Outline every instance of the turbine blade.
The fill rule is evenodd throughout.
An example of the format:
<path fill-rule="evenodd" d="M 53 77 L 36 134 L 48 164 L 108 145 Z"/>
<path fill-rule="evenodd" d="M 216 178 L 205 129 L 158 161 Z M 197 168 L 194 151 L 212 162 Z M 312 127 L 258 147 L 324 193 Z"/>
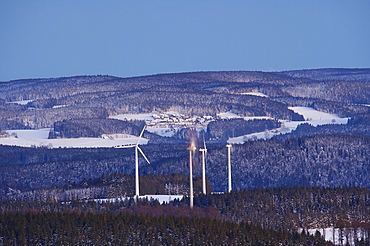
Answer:
<path fill-rule="evenodd" d="M 141 148 L 138 146 L 137 147 L 137 148 L 140 152 L 144 158 L 148 163 L 149 165 L 150 163 L 150 162 L 146 156 L 145 155 Z"/>
<path fill-rule="evenodd" d="M 136 144 L 138 146 L 142 136 L 146 128 L 146 125 L 145 125 L 142 130 L 138 138 L 138 140 Z"/>
<path fill-rule="evenodd" d="M 204 134 L 203 133 L 203 137 L 204 145 L 205 153 L 207 153 L 207 150 L 205 138 Z"/>

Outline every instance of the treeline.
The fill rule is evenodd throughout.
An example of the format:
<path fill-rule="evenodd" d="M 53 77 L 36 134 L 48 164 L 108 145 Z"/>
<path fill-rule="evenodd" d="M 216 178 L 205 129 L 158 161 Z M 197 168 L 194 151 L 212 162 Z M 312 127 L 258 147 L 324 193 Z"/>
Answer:
<path fill-rule="evenodd" d="M 281 123 L 276 120 L 269 120 L 265 119 L 259 120 L 256 119 L 247 121 L 243 119 L 230 119 L 228 120 L 218 120 L 210 122 L 207 127 L 207 139 L 211 139 L 226 140 L 229 138 L 234 137 L 241 136 L 256 132 L 260 132 L 280 127 Z"/>
<path fill-rule="evenodd" d="M 135 180 L 134 175 L 128 174 L 105 174 L 98 178 L 84 179 L 78 183 L 69 183 L 61 187 L 53 187 L 20 192 L 8 192 L 7 194 L 0 197 L 0 201 L 7 202 L 21 201 L 26 202 L 30 202 L 34 201 L 43 202 L 49 201 L 58 202 L 69 201 L 77 199 L 97 199 L 108 198 L 127 197 L 134 196 L 135 190 Z M 140 188 L 141 194 L 184 195 L 189 195 L 189 177 L 182 174 L 170 174 L 168 175 L 146 175 L 140 177 Z M 198 195 L 202 193 L 202 181 L 201 177 L 195 177 L 193 180 L 194 194 Z M 207 193 L 210 194 L 212 190 L 210 183 L 206 179 Z"/>
<path fill-rule="evenodd" d="M 1 129 L 5 130 L 18 129 L 32 129 L 49 128 L 53 127 L 54 123 L 60 121 L 67 119 L 105 119 L 109 116 L 108 112 L 105 108 L 101 107 L 85 107 L 74 106 L 70 107 L 51 108 L 36 110 L 32 109 L 26 110 L 2 110 L 0 107 L 0 125 Z"/>
<path fill-rule="evenodd" d="M 0 232 L 2 245 L 106 245 L 110 244 L 115 245 L 329 245 L 319 236 L 309 236 L 304 233 L 290 233 L 284 230 L 277 230 L 268 229 L 246 223 L 238 223 L 218 220 L 212 218 L 186 217 L 138 215 L 131 215 L 124 213 L 84 213 L 72 212 L 68 213 L 50 212 L 32 212 L 18 213 L 0 213 Z"/>
<path fill-rule="evenodd" d="M 176 111 L 188 115 L 215 115 L 219 113 L 229 111 L 240 114 L 242 116 L 267 116 L 278 119 L 297 120 L 301 120 L 303 117 L 287 109 L 286 105 L 271 100 L 267 98 L 245 95 L 240 95 L 224 93 L 215 93 L 210 91 L 198 89 L 197 87 L 184 88 L 172 87 L 166 87 L 162 89 L 158 88 L 153 88 L 140 90 L 134 90 L 109 96 L 109 101 L 105 98 L 97 98 L 90 100 L 86 100 L 78 105 L 85 107 L 93 107 L 104 104 L 105 108 L 112 114 L 121 114 L 133 112 L 142 113 Z M 72 97 L 67 101 L 74 101 Z"/>
<path fill-rule="evenodd" d="M 30 79 L 16 80 L 1 83 L 0 97 L 8 101 L 34 100 L 43 99 L 59 98 L 75 94 L 95 92 L 97 90 L 103 90 L 104 85 L 99 84 L 105 82 L 106 83 L 117 78 L 110 76 L 99 76 L 79 76 L 55 78 Z"/>
<path fill-rule="evenodd" d="M 189 209 L 189 198 L 181 200 L 175 200 L 167 204 L 160 205 L 158 201 L 143 199 L 136 201 L 132 198 L 120 199 L 110 202 L 95 202 L 91 199 L 74 199 L 68 202 L 56 202 L 51 199 L 46 201 L 12 202 L 0 203 L 0 213 L 36 211 L 55 211 L 61 213 L 75 211 L 94 214 L 107 212 L 116 213 L 122 212 L 132 214 L 146 216 L 164 216 L 164 215 L 193 217 L 194 216 L 214 218 L 233 223 L 255 225 L 262 228 L 268 228 L 280 231 L 284 231 L 294 234 L 301 229 L 307 230 L 312 229 L 337 228 L 341 231 L 340 237 L 354 238 L 357 245 L 367 245 L 370 241 L 370 190 L 358 187 L 346 188 L 326 188 L 314 187 L 310 188 L 300 187 L 282 188 L 275 188 L 232 191 L 231 193 L 207 195 L 196 195 L 194 199 L 194 209 Z"/>
<path fill-rule="evenodd" d="M 351 227 L 361 227 L 368 230 L 368 236 L 370 232 L 370 193 L 369 189 L 356 187 L 348 188 L 295 187 L 279 187 L 275 188 L 246 190 L 235 191 L 221 195 L 214 195 L 209 197 L 203 196 L 198 196 L 194 203 L 199 206 L 211 206 L 217 208 L 221 214 L 234 221 L 246 221 L 266 227 L 273 228 L 283 228 L 291 231 L 295 231 L 299 228 L 311 229 L 316 228 L 327 228 L 331 227 L 338 228 L 346 226 Z"/>
<path fill-rule="evenodd" d="M 247 189 L 260 187 L 303 186 L 319 186 L 328 187 L 351 186 L 370 187 L 370 183 L 367 181 L 370 174 L 370 138 L 363 136 L 335 135 L 316 135 L 297 139 L 291 138 L 284 141 L 270 140 L 271 141 L 260 140 L 252 142 L 247 142 L 242 145 L 234 145 L 231 157 L 233 174 L 233 181 L 235 186 L 242 189 Z M 226 160 L 226 149 L 222 149 L 214 152 L 209 151 L 209 166 L 219 171 L 216 179 L 212 176 L 208 176 L 211 182 L 213 187 L 225 187 L 221 190 L 226 190 L 226 181 L 219 177 L 227 177 Z M 224 160 L 220 163 L 219 159 Z"/>
<path fill-rule="evenodd" d="M 233 145 L 231 154 L 232 172 L 232 184 L 235 189 L 250 189 L 259 187 L 304 186 L 320 186 L 327 187 L 350 186 L 370 187 L 370 138 L 362 135 L 316 135 L 296 138 L 249 141 L 241 145 Z M 5 146 L 0 146 L 0 179 L 4 194 L 13 190 L 25 191 L 53 186 L 62 186 L 68 183 L 78 183 L 84 179 L 98 178 L 105 174 L 134 174 L 135 159 L 134 149 L 99 148 L 95 149 L 67 149 L 25 148 Z M 150 144 L 141 147 L 152 164 L 147 165 L 143 159 L 139 157 L 140 175 L 182 173 L 188 176 L 189 170 L 189 154 L 187 150 L 187 143 Z M 227 191 L 227 150 L 224 144 L 212 144 L 207 144 L 206 175 L 214 191 Z M 195 176 L 202 176 L 201 153 L 197 150 L 194 154 L 193 171 Z M 203 147 L 203 142 L 201 138 L 197 147 Z"/>
<path fill-rule="evenodd" d="M 324 68 L 322 69 L 315 69 L 295 70 L 279 72 L 279 74 L 283 74 L 295 78 L 308 78 L 316 80 L 334 80 L 355 81 L 359 81 L 370 82 L 370 68 Z"/>
<path fill-rule="evenodd" d="M 298 125 L 296 129 L 290 133 L 286 134 L 277 135 L 272 138 L 276 139 L 280 139 L 279 140 L 291 138 L 299 138 L 304 136 L 323 135 L 331 135 L 335 134 L 342 135 L 346 134 L 347 135 L 361 135 L 370 137 L 370 124 L 352 124 L 350 119 L 348 125 L 338 124 L 333 124 L 313 126 L 307 123 Z"/>
<path fill-rule="evenodd" d="M 127 78 L 121 78 L 103 75 L 93 76 L 79 76 L 55 78 L 31 79 L 17 80 L 1 83 L 0 88 L 0 97 L 7 101 L 32 100 L 54 98 L 62 98 L 68 96 L 79 94 L 87 94 L 100 91 L 125 91 L 135 89 L 141 89 L 150 88 L 154 85 L 159 86 L 172 86 L 191 87 L 201 83 L 228 82 L 249 83 L 272 84 L 284 85 L 293 84 L 301 80 L 284 75 L 265 72 L 239 71 L 221 71 L 219 72 L 196 72 L 169 74 L 164 74 Z"/>
<path fill-rule="evenodd" d="M 369 102 L 370 94 L 370 85 L 368 82 L 348 81 L 326 81 L 328 80 L 314 83 L 299 84 L 286 87 L 282 90 L 294 97 L 304 97 L 344 103 L 347 104 L 365 104 Z"/>
<path fill-rule="evenodd" d="M 100 137 L 104 134 L 113 134 L 117 133 L 124 134 L 134 135 L 138 136 L 146 123 L 142 121 L 131 121 L 131 122 L 114 119 L 73 119 L 60 121 L 54 123 L 54 128 L 50 131 L 49 136 L 50 139 L 57 138 L 68 138 L 91 137 Z"/>

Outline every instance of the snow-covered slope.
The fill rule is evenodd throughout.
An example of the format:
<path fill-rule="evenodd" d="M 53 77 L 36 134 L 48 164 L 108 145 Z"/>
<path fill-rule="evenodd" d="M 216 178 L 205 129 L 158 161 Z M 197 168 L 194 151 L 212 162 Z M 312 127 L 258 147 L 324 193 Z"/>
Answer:
<path fill-rule="evenodd" d="M 48 139 L 48 136 L 50 129 L 42 129 L 38 130 L 8 130 L 9 137 L 5 138 L 0 138 L 0 144 L 7 145 L 19 146 L 24 147 L 49 147 L 47 148 L 72 147 L 81 148 L 88 147 L 114 147 L 124 145 L 129 145 L 136 144 L 138 139 L 136 136 L 126 135 L 117 135 L 117 137 L 113 134 L 108 135 L 111 137 L 101 138 L 79 138 L 57 139 Z M 147 144 L 148 140 L 143 138 L 142 138 L 139 144 Z"/>
<path fill-rule="evenodd" d="M 298 125 L 306 123 L 310 124 L 314 126 L 329 124 L 347 124 L 349 118 L 341 118 L 336 115 L 326 113 L 318 111 L 312 108 L 306 107 L 290 107 L 290 109 L 302 115 L 306 121 L 281 121 L 283 125 L 279 128 L 274 129 L 262 132 L 254 133 L 229 139 L 227 143 L 236 144 L 241 144 L 248 140 L 261 139 L 267 139 L 271 138 L 275 135 L 284 134 L 289 133 L 297 128 Z"/>

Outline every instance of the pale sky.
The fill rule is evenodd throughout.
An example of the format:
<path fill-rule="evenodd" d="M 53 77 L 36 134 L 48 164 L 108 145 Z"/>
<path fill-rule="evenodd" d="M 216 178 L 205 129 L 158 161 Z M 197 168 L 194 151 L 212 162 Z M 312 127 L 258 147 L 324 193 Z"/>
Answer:
<path fill-rule="evenodd" d="M 370 0 L 364 0 L 185 0 L 20 0 L 0 0 L 0 81 L 19 79 L 104 74 L 125 77 L 175 72 L 246 70 L 250 71 L 273 71 L 333 67 L 370 67 Z"/>

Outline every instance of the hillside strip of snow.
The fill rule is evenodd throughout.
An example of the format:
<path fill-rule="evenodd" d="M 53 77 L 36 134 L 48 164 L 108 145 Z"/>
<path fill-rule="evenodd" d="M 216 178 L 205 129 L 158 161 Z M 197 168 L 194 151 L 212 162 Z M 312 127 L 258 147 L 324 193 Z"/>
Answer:
<path fill-rule="evenodd" d="M 8 103 L 15 104 L 26 105 L 28 103 L 34 101 L 32 100 L 20 100 L 22 101 L 18 101 L 6 102 Z"/>
<path fill-rule="evenodd" d="M 133 145 L 137 143 L 138 137 L 130 135 L 116 134 L 105 135 L 104 137 L 100 138 L 74 138 L 52 139 L 48 139 L 50 128 L 35 130 L 8 130 L 7 132 L 10 137 L 0 138 L 0 144 L 6 145 L 26 147 L 32 147 L 65 148 L 85 148 L 114 147 L 126 145 Z M 148 140 L 142 137 L 139 144 L 147 144 Z"/>
<path fill-rule="evenodd" d="M 259 132 L 233 138 L 229 138 L 228 143 L 233 144 L 242 144 L 248 140 L 265 139 L 269 139 L 276 135 L 289 133 L 296 129 L 298 125 L 302 124 L 307 123 L 315 127 L 319 125 L 334 124 L 347 124 L 349 118 L 341 118 L 336 115 L 322 112 L 316 110 L 312 108 L 304 107 L 290 107 L 288 108 L 302 115 L 306 121 L 287 121 L 281 120 L 282 124 L 281 128 L 276 128 L 271 130 L 267 130 L 263 132 Z"/>
<path fill-rule="evenodd" d="M 146 121 L 150 120 L 154 120 L 153 115 L 154 114 L 125 114 L 121 115 L 109 116 L 109 118 L 121 120 L 142 120 Z"/>
<path fill-rule="evenodd" d="M 244 93 L 239 93 L 237 94 L 244 95 L 250 95 L 262 97 L 270 97 L 265 94 L 260 92 L 246 92 Z"/>

